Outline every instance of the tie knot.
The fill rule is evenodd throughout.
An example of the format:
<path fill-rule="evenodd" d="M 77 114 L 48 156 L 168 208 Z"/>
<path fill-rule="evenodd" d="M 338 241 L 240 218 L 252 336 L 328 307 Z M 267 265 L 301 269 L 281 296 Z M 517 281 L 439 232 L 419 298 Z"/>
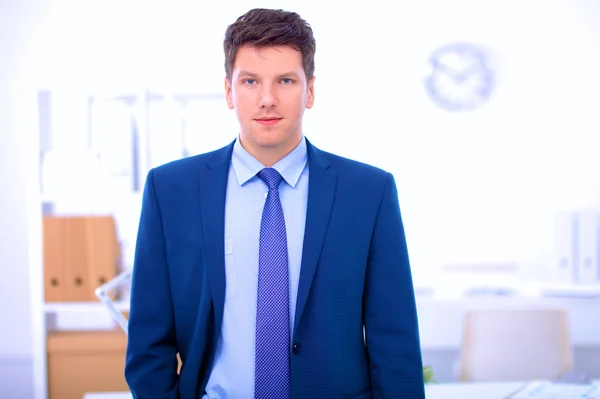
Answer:
<path fill-rule="evenodd" d="M 283 178 L 278 171 L 272 168 L 265 168 L 258 172 L 257 176 L 262 180 L 263 180 L 270 190 L 277 189 L 281 182 Z"/>

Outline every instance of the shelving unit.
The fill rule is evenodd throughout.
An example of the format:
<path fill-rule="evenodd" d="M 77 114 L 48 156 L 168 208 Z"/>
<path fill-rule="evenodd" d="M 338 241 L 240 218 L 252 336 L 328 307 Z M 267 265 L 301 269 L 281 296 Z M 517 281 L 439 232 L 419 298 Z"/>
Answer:
<path fill-rule="evenodd" d="M 75 142 L 88 147 L 87 161 L 92 155 L 109 162 L 106 167 L 113 182 L 111 187 L 119 191 L 113 207 L 105 206 L 115 217 L 119 230 L 125 230 L 124 234 L 119 234 L 124 258 L 121 270 L 132 267 L 132 249 L 138 220 L 131 215 L 139 216 L 144 178 L 150 168 L 170 160 L 214 149 L 228 140 L 222 136 L 206 134 L 215 131 L 232 131 L 231 139 L 235 138 L 235 119 L 227 107 L 223 94 L 157 90 L 135 87 L 129 87 L 117 93 L 104 90 L 83 90 L 67 95 L 44 89 L 38 93 L 40 140 L 40 159 L 42 163 L 48 151 L 60 150 L 54 160 L 62 161 L 62 148 L 56 148 L 57 143 Z M 30 262 L 30 278 L 33 339 L 34 399 L 48 399 L 47 334 L 54 331 L 111 329 L 120 328 L 109 308 L 99 301 L 81 302 L 45 302 L 43 254 L 33 252 L 36 258 Z M 74 208 L 80 215 L 84 205 L 94 204 L 102 206 L 102 199 L 85 192 L 71 192 L 68 201 L 55 201 L 64 181 L 48 186 L 41 184 L 42 189 L 38 200 L 45 212 L 62 214 Z M 102 108 L 107 100 L 121 125 L 96 126 L 93 118 L 100 118 L 107 109 Z M 122 313 L 129 310 L 128 296 L 115 302 L 115 308 Z M 120 142 L 128 151 L 115 152 L 110 137 Z M 40 231 L 41 220 L 31 220 L 32 231 Z M 67 100 L 67 106 L 55 107 L 54 100 Z M 84 182 L 83 168 L 72 171 Z M 69 133 L 78 137 L 64 137 L 65 132 L 76 127 Z M 101 107 L 100 115 L 95 108 L 96 104 Z M 53 134 L 63 134 L 59 140 Z M 72 112 L 75 123 L 69 120 Z M 61 110 L 69 113 L 56 115 Z M 42 183 L 45 176 L 41 167 Z M 62 174 L 59 161 L 57 170 Z M 116 155 L 128 157 L 115 159 Z M 78 164 L 71 159 L 71 166 Z"/>
<path fill-rule="evenodd" d="M 71 313 L 72 314 L 103 314 L 107 313 L 107 309 L 102 303 L 88 302 L 56 302 L 52 303 L 44 303 L 44 312 L 47 314 L 60 314 L 62 315 Z M 115 306 L 119 311 L 123 311 L 125 312 L 129 310 L 129 303 L 120 300 L 115 302 Z"/>

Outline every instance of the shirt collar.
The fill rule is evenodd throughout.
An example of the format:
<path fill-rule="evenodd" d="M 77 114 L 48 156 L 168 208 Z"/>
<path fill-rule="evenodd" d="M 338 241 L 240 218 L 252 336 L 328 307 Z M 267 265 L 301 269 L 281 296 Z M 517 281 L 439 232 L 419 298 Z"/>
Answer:
<path fill-rule="evenodd" d="M 275 164 L 272 167 L 280 173 L 288 185 L 295 187 L 307 163 L 307 146 L 304 136 L 295 149 Z M 232 166 L 236 176 L 239 185 L 242 186 L 248 181 L 255 177 L 257 173 L 265 167 L 242 147 L 239 138 L 235 140 L 232 156 Z"/>

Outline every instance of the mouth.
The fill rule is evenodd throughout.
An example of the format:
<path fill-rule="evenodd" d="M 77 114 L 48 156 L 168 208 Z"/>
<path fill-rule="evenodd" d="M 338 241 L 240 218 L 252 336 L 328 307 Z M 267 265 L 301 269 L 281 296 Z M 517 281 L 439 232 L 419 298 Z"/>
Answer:
<path fill-rule="evenodd" d="M 267 126 L 273 125 L 279 122 L 282 118 L 268 117 L 263 117 L 265 118 L 261 118 L 255 119 L 256 122 L 262 125 Z"/>

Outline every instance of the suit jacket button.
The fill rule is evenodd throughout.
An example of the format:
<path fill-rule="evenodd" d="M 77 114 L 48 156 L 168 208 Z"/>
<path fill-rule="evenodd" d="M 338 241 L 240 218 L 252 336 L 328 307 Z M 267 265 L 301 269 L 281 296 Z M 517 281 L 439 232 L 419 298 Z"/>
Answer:
<path fill-rule="evenodd" d="M 300 344 L 297 342 L 296 341 L 293 345 L 292 349 L 294 354 L 297 354 L 298 353 L 300 348 Z"/>

